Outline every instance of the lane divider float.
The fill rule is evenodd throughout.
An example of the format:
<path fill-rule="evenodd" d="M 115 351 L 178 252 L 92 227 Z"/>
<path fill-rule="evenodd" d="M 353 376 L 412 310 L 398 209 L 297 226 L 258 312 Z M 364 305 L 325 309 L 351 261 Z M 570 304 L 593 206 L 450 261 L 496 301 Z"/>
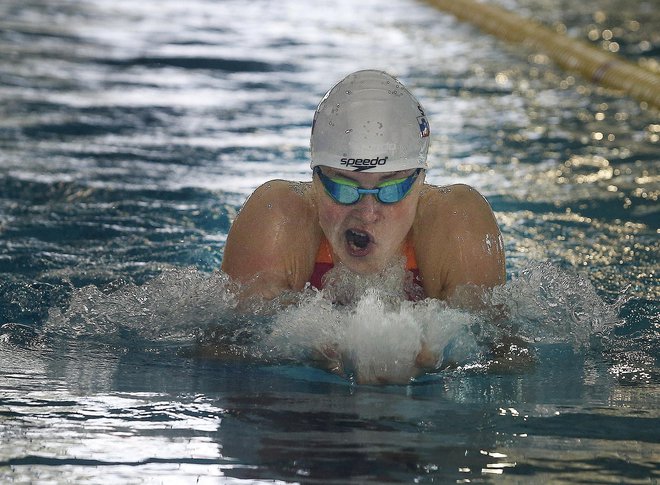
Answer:
<path fill-rule="evenodd" d="M 460 20 L 468 22 L 488 33 L 507 41 L 521 44 L 531 49 L 543 52 L 564 70 L 578 73 L 587 80 L 607 88 L 618 90 L 640 101 L 643 107 L 652 107 L 660 110 L 660 75 L 642 68 L 614 54 L 597 48 L 585 42 L 571 38 L 553 30 L 535 21 L 528 19 L 498 6 L 471 0 L 425 0 L 430 4 L 442 10 L 452 14 Z"/>

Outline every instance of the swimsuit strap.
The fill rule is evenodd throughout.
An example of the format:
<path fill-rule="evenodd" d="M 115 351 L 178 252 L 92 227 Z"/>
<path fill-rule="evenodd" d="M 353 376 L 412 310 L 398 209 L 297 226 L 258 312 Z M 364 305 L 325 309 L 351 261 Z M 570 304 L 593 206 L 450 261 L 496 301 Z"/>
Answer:
<path fill-rule="evenodd" d="M 317 253 L 315 262 L 318 263 L 333 264 L 333 260 L 332 256 L 331 247 L 325 235 L 321 235 L 321 239 Z"/>
<path fill-rule="evenodd" d="M 418 268 L 414 246 L 408 237 L 404 244 L 404 253 L 406 257 L 406 270 L 417 270 Z"/>

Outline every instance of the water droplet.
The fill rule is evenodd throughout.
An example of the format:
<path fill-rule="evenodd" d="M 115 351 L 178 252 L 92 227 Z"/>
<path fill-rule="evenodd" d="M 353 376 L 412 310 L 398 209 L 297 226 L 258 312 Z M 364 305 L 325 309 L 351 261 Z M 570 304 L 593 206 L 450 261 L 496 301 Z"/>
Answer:
<path fill-rule="evenodd" d="M 485 238 L 486 251 L 488 254 L 492 254 L 492 242 L 488 233 Z"/>

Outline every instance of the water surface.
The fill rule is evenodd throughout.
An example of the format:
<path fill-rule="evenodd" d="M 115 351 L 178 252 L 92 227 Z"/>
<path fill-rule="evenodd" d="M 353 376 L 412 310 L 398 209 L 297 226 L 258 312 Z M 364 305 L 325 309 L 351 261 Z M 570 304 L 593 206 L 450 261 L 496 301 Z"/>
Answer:
<path fill-rule="evenodd" d="M 174 479 L 186 483 L 240 482 L 367 483 L 482 481 L 654 483 L 659 476 L 658 363 L 658 177 L 660 129 L 656 112 L 556 68 L 542 55 L 499 42 L 420 2 L 272 2 L 76 1 L 7 0 L 0 5 L 0 326 L 0 478 L 8 483 L 148 483 Z M 267 306 L 246 317 L 237 316 L 231 286 L 219 271 L 227 231 L 246 196 L 272 177 L 309 181 L 308 141 L 312 112 L 327 89 L 347 73 L 363 68 L 382 68 L 401 78 L 422 101 L 429 115 L 433 136 L 427 180 L 435 184 L 469 183 L 489 198 L 501 226 L 507 251 L 508 283 L 492 297 L 512 310 L 507 325 L 526 341 L 533 360 L 496 363 L 479 340 L 494 338 L 482 315 L 448 310 L 437 302 L 388 306 L 386 295 L 364 294 L 355 307 L 337 308 L 309 293 L 287 310 Z M 660 16 L 651 0 L 564 2 L 509 0 L 500 4 L 657 71 Z M 461 364 L 402 385 L 365 387 L 311 366 L 309 349 L 332 330 L 368 365 L 379 366 L 388 355 L 410 360 L 410 336 L 424 331 Z M 219 335 L 249 356 L 248 362 L 199 357 L 195 343 Z"/>

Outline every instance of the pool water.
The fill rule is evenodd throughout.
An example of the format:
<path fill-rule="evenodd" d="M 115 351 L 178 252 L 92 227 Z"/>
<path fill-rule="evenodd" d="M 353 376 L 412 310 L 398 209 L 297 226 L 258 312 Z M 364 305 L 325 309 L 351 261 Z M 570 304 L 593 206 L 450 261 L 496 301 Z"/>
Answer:
<path fill-rule="evenodd" d="M 350 2 L 191 1 L 5 0 L 0 6 L 0 479 L 4 483 L 358 483 L 541 482 L 656 483 L 660 477 L 660 412 L 658 277 L 660 127 L 657 112 L 556 68 L 545 56 L 491 38 L 422 2 L 407 0 Z M 237 312 L 233 286 L 219 270 L 229 226 L 252 189 L 272 178 L 310 181 L 308 141 L 312 112 L 327 89 L 347 73 L 362 68 L 381 68 L 401 78 L 424 103 L 432 129 L 429 183 L 470 183 L 488 198 L 500 223 L 506 247 L 508 283 L 492 293 L 493 303 L 505 305 L 510 316 L 496 330 L 482 314 L 453 310 L 436 301 L 400 302 L 387 281 L 377 281 L 381 288 L 350 293 L 351 305 L 338 306 L 314 291 L 253 307 L 247 314 Z M 508 0 L 499 4 L 659 72 L 660 13 L 651 0 L 584 1 Z M 405 378 L 421 334 L 453 365 L 408 382 Z M 332 337 L 348 357 L 345 378 L 316 367 L 313 352 Z M 498 356 L 489 351 L 503 334 L 515 333 L 525 345 Z M 385 374 L 397 385 L 359 384 L 354 376 Z M 221 343 L 243 356 L 230 359 L 214 351 Z"/>

